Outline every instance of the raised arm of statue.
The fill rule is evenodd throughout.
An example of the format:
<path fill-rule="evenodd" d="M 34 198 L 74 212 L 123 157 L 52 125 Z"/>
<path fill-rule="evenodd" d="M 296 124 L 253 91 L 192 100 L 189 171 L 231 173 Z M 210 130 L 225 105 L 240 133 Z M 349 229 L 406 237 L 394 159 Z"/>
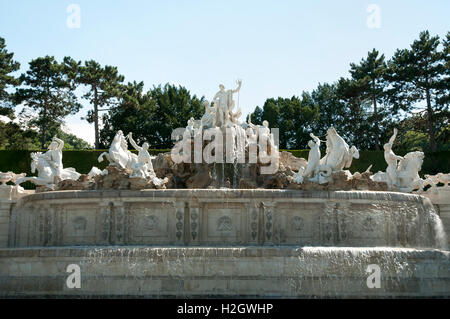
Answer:
<path fill-rule="evenodd" d="M 253 130 L 257 131 L 257 126 L 251 123 L 251 114 L 250 116 L 249 114 L 247 123 Z"/>
<path fill-rule="evenodd" d="M 54 138 L 53 136 L 53 140 L 57 142 L 58 144 L 57 150 L 62 151 L 64 146 L 64 141 L 63 141 L 55 136 Z"/>
<path fill-rule="evenodd" d="M 239 92 L 240 88 L 241 88 L 242 82 L 243 81 L 239 80 L 237 81 L 238 87 L 234 90 L 232 90 L 232 93 L 236 93 Z"/>
<path fill-rule="evenodd" d="M 390 138 L 389 143 L 391 146 L 391 148 L 396 138 L 398 132 L 397 128 L 394 128 L 394 133 L 392 137 Z"/>
<path fill-rule="evenodd" d="M 132 133 L 130 132 L 127 136 L 132 146 L 138 151 L 142 150 L 141 149 L 141 147 L 136 144 L 132 137 Z"/>

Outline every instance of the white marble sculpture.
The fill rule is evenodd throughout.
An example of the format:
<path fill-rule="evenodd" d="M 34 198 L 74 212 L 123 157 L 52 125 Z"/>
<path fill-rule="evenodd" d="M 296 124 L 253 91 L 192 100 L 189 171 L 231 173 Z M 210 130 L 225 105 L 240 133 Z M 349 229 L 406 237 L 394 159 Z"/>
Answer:
<path fill-rule="evenodd" d="M 16 174 L 12 172 L 8 172 L 11 173 L 11 182 L 13 182 L 14 184 L 18 181 L 17 180 L 26 176 L 26 173 L 24 173 Z"/>
<path fill-rule="evenodd" d="M 425 153 L 417 151 L 408 153 L 403 157 L 395 155 L 392 149 L 396 137 L 398 132 L 395 128 L 394 133 L 389 142 L 384 145 L 384 155 L 387 166 L 386 172 L 379 172 L 370 177 L 371 179 L 378 182 L 386 182 L 390 190 L 405 192 L 410 192 L 417 189 L 421 192 L 428 182 L 420 178 L 418 173 L 421 169 Z"/>
<path fill-rule="evenodd" d="M 203 133 L 208 130 L 210 134 L 216 136 L 215 130 L 219 130 L 218 134 L 230 134 L 228 138 L 223 141 L 233 141 L 231 147 L 226 149 L 226 154 L 227 162 L 234 162 L 245 157 L 245 148 L 248 144 L 247 143 L 246 129 L 248 125 L 239 121 L 243 111 L 240 107 L 236 112 L 232 112 L 236 103 L 233 99 L 233 94 L 239 92 L 243 81 L 237 80 L 238 86 L 235 90 L 225 90 L 223 84 L 219 85 L 220 91 L 214 95 L 212 106 L 208 100 L 203 101 L 205 112 L 200 121 L 196 121 L 194 118 L 190 118 L 180 140 L 175 143 L 174 150 L 180 150 L 177 154 L 181 154 L 186 150 L 190 149 L 196 138 L 203 139 Z M 267 128 L 270 133 L 270 129 Z"/>
<path fill-rule="evenodd" d="M 398 183 L 397 169 L 398 161 L 403 160 L 403 157 L 397 155 L 393 152 L 392 147 L 398 132 L 396 128 L 394 128 L 394 135 L 390 138 L 389 142 L 384 145 L 384 156 L 385 160 L 388 165 L 386 172 L 386 176 L 387 184 L 389 189 L 393 189 L 394 185 L 397 185 Z"/>
<path fill-rule="evenodd" d="M 131 170 L 134 164 L 138 163 L 138 155 L 134 154 L 128 150 L 128 145 L 125 137 L 122 131 L 120 129 L 116 134 L 111 144 L 108 152 L 104 152 L 98 157 L 98 161 L 102 162 L 104 156 L 108 160 L 110 165 L 117 165 L 123 168 L 129 169 Z"/>
<path fill-rule="evenodd" d="M 154 178 L 154 174 L 152 162 L 153 157 L 148 153 L 149 146 L 147 142 L 144 142 L 142 146 L 137 145 L 135 141 L 134 142 L 131 131 L 127 136 L 127 137 L 131 144 L 138 152 L 138 163 L 133 163 L 131 168 L 133 173 L 129 177 L 147 178 L 153 176 Z"/>
<path fill-rule="evenodd" d="M 214 106 L 210 106 L 210 102 L 206 99 L 203 103 L 205 107 L 205 112 L 202 118 L 201 119 L 201 128 L 208 128 L 215 127 L 216 125 L 216 109 Z"/>
<path fill-rule="evenodd" d="M 251 119 L 249 115 L 247 123 L 250 128 L 252 128 L 256 135 L 258 139 L 262 139 L 263 138 L 267 140 L 270 140 L 270 130 L 268 121 L 264 120 L 262 123 L 262 125 L 256 125 L 251 122 Z"/>
<path fill-rule="evenodd" d="M 216 112 L 216 118 L 215 125 L 219 127 L 232 125 L 230 117 L 230 111 L 232 111 L 235 105 L 235 101 L 233 99 L 233 94 L 238 93 L 240 90 L 242 83 L 241 79 L 237 81 L 238 87 L 233 90 L 225 90 L 225 86 L 222 84 L 219 85 L 220 90 L 216 93 L 213 99 L 214 104 Z"/>
<path fill-rule="evenodd" d="M 421 192 L 423 189 L 423 184 L 424 180 L 420 178 L 418 173 L 421 169 L 423 163 L 424 157 L 424 153 L 417 151 L 415 152 L 411 152 L 405 155 L 403 159 L 399 163 L 397 171 L 397 176 L 398 180 L 397 187 L 399 191 L 406 192 L 410 192 L 413 190 L 418 188 Z"/>
<path fill-rule="evenodd" d="M 192 116 L 188 121 L 187 124 L 186 131 L 189 132 L 190 136 L 194 136 L 195 124 L 195 120 Z"/>
<path fill-rule="evenodd" d="M 426 180 L 425 181 L 424 185 L 425 187 L 425 183 L 432 186 L 433 188 L 437 188 L 438 183 L 442 183 L 444 188 L 450 188 L 450 175 L 449 173 L 445 174 L 443 173 L 439 173 L 435 175 L 425 175 Z"/>
<path fill-rule="evenodd" d="M 88 177 L 91 179 L 98 175 L 108 175 L 108 170 L 104 169 L 103 171 L 98 168 L 94 166 L 93 166 L 88 174 Z"/>
<path fill-rule="evenodd" d="M 278 148 L 275 143 L 273 133 L 271 133 L 271 131 L 269 127 L 269 122 L 265 120 L 262 123 L 262 125 L 256 125 L 251 122 L 250 115 L 247 122 L 247 124 L 250 128 L 254 130 L 256 136 L 258 141 L 258 145 L 261 146 L 259 147 L 264 146 L 260 143 L 269 143 L 270 149 L 278 150 Z"/>
<path fill-rule="evenodd" d="M 155 157 L 151 156 L 148 151 L 150 145 L 145 141 L 141 147 L 133 140 L 131 131 L 125 138 L 122 131 L 119 130 L 112 142 L 108 153 L 105 152 L 100 155 L 99 162 L 103 161 L 103 155 L 107 158 L 111 165 L 117 165 L 123 168 L 131 170 L 130 178 L 138 178 L 151 180 L 157 189 L 165 186 L 164 185 L 168 180 L 167 178 L 161 179 L 157 177 L 153 169 L 152 161 Z M 92 167 L 90 174 L 93 176 L 101 174 L 103 175 L 107 175 L 107 171 L 100 171 L 97 167 Z M 126 140 L 127 138 L 133 147 L 138 151 L 138 155 L 134 154 L 128 150 L 128 144 Z M 189 125 L 193 127 L 193 117 L 189 121 Z"/>
<path fill-rule="evenodd" d="M 229 112 L 229 118 L 231 123 L 238 126 L 242 124 L 241 120 L 240 122 L 240 118 L 242 115 L 242 110 L 240 107 L 235 114 L 231 109 Z"/>
<path fill-rule="evenodd" d="M 0 172 L 0 181 L 1 185 L 0 186 L 6 186 L 6 183 L 10 181 L 11 181 L 12 177 L 12 172 L 5 172 L 7 173 Z"/>
<path fill-rule="evenodd" d="M 18 185 L 24 182 L 29 181 L 40 186 L 44 185 L 50 187 L 62 180 L 70 179 L 77 180 L 81 175 L 73 168 L 63 168 L 62 159 L 62 151 L 64 144 L 64 142 L 56 137 L 53 137 L 52 141 L 50 144 L 46 153 L 36 152 L 31 153 L 31 169 L 32 173 L 38 171 L 38 177 L 21 177 L 16 182 Z"/>
<path fill-rule="evenodd" d="M 422 191 L 425 184 L 425 180 L 421 179 L 418 173 L 421 169 L 423 163 L 424 157 L 424 153 L 419 151 L 415 151 L 407 154 L 400 160 L 396 169 L 395 173 L 379 172 L 370 177 L 371 179 L 378 182 L 386 182 L 388 185 L 391 180 L 389 176 L 395 176 L 395 181 L 392 186 L 392 190 L 403 192 L 411 192 L 416 189 Z M 388 162 L 388 167 L 393 164 Z"/>
<path fill-rule="evenodd" d="M 321 184 L 325 184 L 331 181 L 331 174 L 342 171 L 345 168 L 350 168 L 353 158 L 359 159 L 359 152 L 355 146 L 350 147 L 336 131 L 333 126 L 327 130 L 326 143 L 326 155 L 320 160 L 320 139 L 313 134 L 311 134 L 312 140 L 307 144 L 310 146 L 311 150 L 308 157 L 308 164 L 304 171 L 302 170 L 295 174 L 293 178 L 294 182 L 303 184 L 304 178 L 308 178 L 309 181 Z M 350 175 L 351 172 L 345 171 Z"/>
<path fill-rule="evenodd" d="M 312 139 L 307 143 L 310 148 L 307 165 L 304 169 L 300 169 L 300 171 L 294 174 L 293 179 L 294 183 L 302 184 L 305 178 L 313 178 L 318 172 L 318 166 L 319 168 L 321 154 L 320 149 L 320 139 L 312 133 L 310 135 Z"/>
<path fill-rule="evenodd" d="M 16 183 L 17 180 L 26 176 L 26 173 L 16 174 L 10 171 L 5 173 L 1 172 L 0 173 L 0 199 L 12 200 L 17 199 L 24 195 L 25 193 L 24 188 L 19 185 L 7 185 L 6 183 L 10 182 Z"/>
<path fill-rule="evenodd" d="M 246 143 L 246 147 L 251 144 L 254 143 L 256 144 L 257 140 L 257 136 L 255 131 L 251 127 L 247 127 L 246 131 L 245 129 L 247 136 Z"/>
<path fill-rule="evenodd" d="M 355 146 L 350 147 L 344 140 L 337 132 L 333 126 L 327 130 L 326 143 L 326 155 L 321 159 L 320 164 L 328 166 L 333 172 L 338 172 L 346 168 L 350 168 L 353 158 L 358 159 L 359 157 L 359 152 Z"/>

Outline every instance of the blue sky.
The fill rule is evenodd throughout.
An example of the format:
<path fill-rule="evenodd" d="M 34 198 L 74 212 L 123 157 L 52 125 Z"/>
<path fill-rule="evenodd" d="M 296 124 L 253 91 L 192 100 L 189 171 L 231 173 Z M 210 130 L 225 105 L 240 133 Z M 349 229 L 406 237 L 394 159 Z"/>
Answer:
<path fill-rule="evenodd" d="M 0 0 L 0 36 L 6 39 L 8 48 L 22 65 L 21 72 L 26 71 L 29 60 L 39 56 L 52 55 L 59 59 L 67 55 L 79 60 L 94 59 L 101 63 L 117 66 L 127 81 L 145 81 L 146 89 L 165 82 L 178 83 L 186 87 L 194 94 L 211 99 L 221 82 L 228 88 L 235 86 L 236 78 L 244 80 L 239 100 L 245 115 L 270 97 L 299 95 L 304 90 L 313 90 L 319 83 L 336 81 L 340 76 L 348 76 L 349 64 L 364 58 L 369 50 L 376 48 L 390 58 L 396 49 L 408 47 L 421 31 L 427 29 L 434 35 L 444 36 L 450 29 L 450 0 L 419 0 L 371 1 L 357 0 L 327 1 L 245 1 L 228 1 L 167 0 L 163 1 L 123 0 L 108 1 L 60 0 Z M 67 119 L 67 125 L 72 132 L 92 143 L 93 139 L 93 127 L 79 119 L 89 109 L 87 105 L 80 113 Z M 80 7 L 80 28 L 69 28 L 66 21 L 70 14 L 66 9 L 72 3 Z M 380 28 L 369 28 L 366 22 L 371 13 L 366 10 L 370 4 L 376 4 L 380 10 Z"/>

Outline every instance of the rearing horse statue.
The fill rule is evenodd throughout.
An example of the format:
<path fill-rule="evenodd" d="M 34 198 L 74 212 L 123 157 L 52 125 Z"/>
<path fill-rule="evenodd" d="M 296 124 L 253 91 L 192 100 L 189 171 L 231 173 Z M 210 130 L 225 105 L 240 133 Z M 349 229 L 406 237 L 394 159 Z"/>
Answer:
<path fill-rule="evenodd" d="M 138 156 L 129 151 L 127 142 L 121 130 L 119 130 L 116 134 L 112 142 L 108 152 L 104 152 L 98 157 L 98 161 L 102 162 L 104 156 L 110 163 L 110 165 L 118 165 L 123 168 L 132 169 L 132 165 L 138 163 Z"/>

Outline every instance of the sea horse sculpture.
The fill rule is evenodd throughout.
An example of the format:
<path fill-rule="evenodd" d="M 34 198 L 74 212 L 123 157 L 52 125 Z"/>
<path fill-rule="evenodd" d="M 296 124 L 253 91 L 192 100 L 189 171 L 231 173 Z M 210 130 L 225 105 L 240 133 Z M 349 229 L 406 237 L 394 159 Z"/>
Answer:
<path fill-rule="evenodd" d="M 77 180 L 81 175 L 73 168 L 63 168 L 62 159 L 62 151 L 64 144 L 64 142 L 56 137 L 53 137 L 52 141 L 48 147 L 48 151 L 46 153 L 36 152 L 31 153 L 31 169 L 32 173 L 38 171 L 38 177 L 22 177 L 16 180 L 15 184 L 18 185 L 24 182 L 29 181 L 37 185 L 44 185 L 51 187 L 59 182 L 59 181 L 68 179 Z"/>
<path fill-rule="evenodd" d="M 309 178 L 309 181 L 316 182 L 321 184 L 328 183 L 330 177 L 333 172 L 338 172 L 351 166 L 353 158 L 359 158 L 359 152 L 355 146 L 350 147 L 336 131 L 333 126 L 327 130 L 326 145 L 327 145 L 326 154 L 321 160 L 320 157 L 320 139 L 313 134 L 309 135 L 314 139 L 307 144 L 310 146 L 311 150 L 308 157 L 308 163 L 304 171 L 299 172 L 293 176 L 295 183 L 302 183 L 305 178 Z"/>
<path fill-rule="evenodd" d="M 388 165 L 386 172 L 379 172 L 371 176 L 371 180 L 379 182 L 386 182 L 388 186 L 391 190 L 395 190 L 403 192 L 410 192 L 416 189 L 422 191 L 426 181 L 420 178 L 418 173 L 421 169 L 424 157 L 424 153 L 419 151 L 411 152 L 402 157 L 395 155 L 392 150 L 393 143 L 397 134 L 397 130 L 394 130 L 394 134 L 391 138 L 388 143 L 384 145 L 385 153 L 385 159 Z M 397 161 L 399 161 L 398 166 Z"/>
<path fill-rule="evenodd" d="M 102 162 L 104 156 L 110 163 L 110 165 L 118 165 L 123 168 L 132 170 L 132 165 L 138 163 L 138 155 L 134 154 L 128 150 L 128 145 L 125 137 L 122 131 L 120 129 L 116 134 L 112 142 L 108 152 L 104 152 L 98 157 L 98 161 Z"/>

